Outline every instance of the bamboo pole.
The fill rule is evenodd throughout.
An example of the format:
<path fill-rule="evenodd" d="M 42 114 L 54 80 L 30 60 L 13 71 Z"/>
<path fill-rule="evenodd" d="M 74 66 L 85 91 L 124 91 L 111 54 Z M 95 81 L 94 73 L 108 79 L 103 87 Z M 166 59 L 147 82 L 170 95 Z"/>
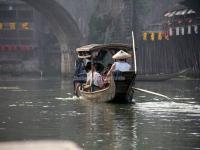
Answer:
<path fill-rule="evenodd" d="M 135 45 L 135 43 L 134 34 L 132 30 L 132 39 L 133 49 L 134 59 L 134 63 L 135 75 L 137 73 L 137 69 L 136 58 Z"/>
<path fill-rule="evenodd" d="M 166 99 L 170 100 L 171 98 L 165 95 L 158 93 L 154 92 L 144 89 L 133 87 L 132 86 L 133 89 L 138 91 L 145 92 L 146 93 L 155 95 L 166 98 Z"/>

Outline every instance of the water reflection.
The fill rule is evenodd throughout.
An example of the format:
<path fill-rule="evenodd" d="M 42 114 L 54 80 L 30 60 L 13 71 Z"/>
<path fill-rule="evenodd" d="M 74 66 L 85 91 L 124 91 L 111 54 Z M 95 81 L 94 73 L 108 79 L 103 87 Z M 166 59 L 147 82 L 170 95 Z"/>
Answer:
<path fill-rule="evenodd" d="M 144 83 L 138 84 L 138 86 L 147 87 L 157 92 L 159 91 L 167 95 L 171 95 L 172 99 L 168 100 L 153 96 L 148 96 L 144 94 L 139 93 L 135 93 L 138 97 L 138 101 L 135 106 L 137 116 L 138 128 L 138 138 L 137 149 L 199 149 L 200 147 L 199 141 L 200 131 L 200 116 L 199 93 L 195 92 L 194 88 L 200 85 L 198 81 L 167 81 L 169 82 L 155 83 L 154 82 L 154 86 L 149 86 L 152 84 Z"/>
<path fill-rule="evenodd" d="M 136 84 L 138 87 L 147 89 L 167 95 L 173 98 L 172 100 L 167 100 L 159 97 L 135 92 L 136 105 L 124 104 L 98 103 L 93 103 L 78 99 L 73 96 L 73 88 L 70 80 L 50 79 L 44 79 L 42 80 L 32 80 L 0 81 L 0 96 L 1 100 L 0 111 L 0 141 L 26 140 L 43 139 L 60 139 L 71 140 L 77 143 L 85 149 L 133 149 L 137 150 L 162 149 L 196 149 L 200 148 L 199 140 L 200 136 L 200 108 L 199 101 L 200 95 L 198 91 L 199 83 L 195 81 L 174 81 L 150 83 L 141 82 Z"/>
<path fill-rule="evenodd" d="M 200 116 L 200 105 L 195 105 L 194 103 L 196 102 L 180 103 L 174 102 L 170 101 L 172 102 L 151 102 L 141 103 L 137 103 L 135 107 L 140 110 L 145 111 L 147 111 L 149 113 L 157 113 L 161 112 L 174 113 L 185 113 L 190 114 L 192 113 Z"/>
<path fill-rule="evenodd" d="M 83 104 L 86 106 L 85 104 L 87 104 L 86 111 L 87 113 L 86 124 L 87 122 L 86 143 L 84 144 L 86 149 L 96 149 L 97 147 L 100 149 L 127 149 L 136 147 L 137 136 L 136 135 L 136 123 L 135 118 L 136 120 L 134 109 L 130 106 L 124 105 L 102 104 L 96 104 L 87 102 Z"/>

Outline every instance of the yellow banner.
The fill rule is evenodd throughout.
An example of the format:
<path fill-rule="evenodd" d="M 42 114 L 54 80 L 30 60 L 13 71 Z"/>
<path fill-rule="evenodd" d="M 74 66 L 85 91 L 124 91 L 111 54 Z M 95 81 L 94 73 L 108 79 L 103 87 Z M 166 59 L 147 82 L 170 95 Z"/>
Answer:
<path fill-rule="evenodd" d="M 3 28 L 3 24 L 4 23 L 0 22 L 0 30 L 4 29 Z"/>
<path fill-rule="evenodd" d="M 162 40 L 162 32 L 158 32 L 158 40 Z"/>
<path fill-rule="evenodd" d="M 149 40 L 153 41 L 158 40 L 158 41 L 165 40 L 169 40 L 169 33 L 167 32 L 143 32 L 143 40 L 146 40 L 144 41 Z"/>
<path fill-rule="evenodd" d="M 23 22 L 19 23 L 13 22 L 6 23 L 0 22 L 0 30 L 5 30 L 3 29 L 8 30 L 14 30 L 18 29 L 29 30 L 30 29 L 30 25 L 29 22 Z"/>
<path fill-rule="evenodd" d="M 155 34 L 156 33 L 152 32 L 150 34 L 150 40 L 154 41 L 155 39 Z"/>
<path fill-rule="evenodd" d="M 143 40 L 147 40 L 147 32 L 144 32 L 143 35 Z"/>
<path fill-rule="evenodd" d="M 12 30 L 16 30 L 16 23 L 14 22 L 10 22 L 9 25 L 9 29 Z"/>
<path fill-rule="evenodd" d="M 24 22 L 21 24 L 21 28 L 25 30 L 29 30 L 30 28 L 29 23 L 28 22 Z"/>

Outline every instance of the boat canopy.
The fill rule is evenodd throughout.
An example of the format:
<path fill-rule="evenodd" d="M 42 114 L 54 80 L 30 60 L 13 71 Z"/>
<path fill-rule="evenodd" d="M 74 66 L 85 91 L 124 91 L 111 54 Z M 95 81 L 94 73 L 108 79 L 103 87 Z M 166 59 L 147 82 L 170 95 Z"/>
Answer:
<path fill-rule="evenodd" d="M 78 57 L 84 59 L 92 58 L 90 57 L 93 55 L 95 55 L 95 52 L 104 51 L 110 51 L 114 54 L 120 50 L 123 50 L 127 52 L 132 52 L 132 47 L 128 45 L 124 44 L 117 43 L 114 43 L 110 44 L 92 44 L 83 46 L 76 49 L 77 54 L 78 52 Z"/>

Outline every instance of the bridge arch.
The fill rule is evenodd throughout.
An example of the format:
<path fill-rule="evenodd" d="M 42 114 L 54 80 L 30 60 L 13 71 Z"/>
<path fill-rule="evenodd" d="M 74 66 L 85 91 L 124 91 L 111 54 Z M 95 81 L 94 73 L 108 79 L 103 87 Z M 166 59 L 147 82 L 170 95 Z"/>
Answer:
<path fill-rule="evenodd" d="M 79 46 L 82 41 L 82 35 L 77 24 L 67 10 L 62 7 L 56 0 L 21 0 L 23 1 L 31 6 L 37 10 L 48 20 L 53 32 L 57 38 L 60 45 L 61 51 L 61 73 L 64 77 L 65 76 L 70 73 L 73 69 L 71 66 L 73 66 L 73 60 L 71 60 L 70 51 L 75 49 L 78 45 Z"/>

